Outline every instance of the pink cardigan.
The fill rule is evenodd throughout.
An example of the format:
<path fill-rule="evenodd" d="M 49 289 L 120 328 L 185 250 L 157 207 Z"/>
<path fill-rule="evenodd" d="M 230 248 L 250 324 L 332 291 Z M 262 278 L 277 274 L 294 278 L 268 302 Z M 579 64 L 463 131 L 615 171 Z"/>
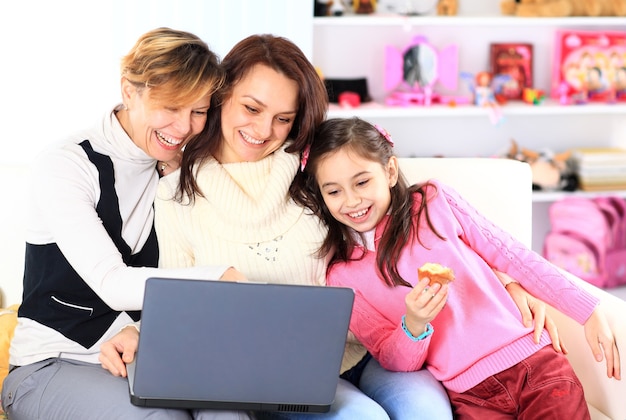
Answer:
<path fill-rule="evenodd" d="M 417 268 L 427 262 L 435 262 L 453 268 L 456 278 L 450 285 L 449 297 L 445 307 L 432 322 L 434 334 L 420 341 L 412 342 L 401 328 L 401 319 L 405 312 L 404 298 L 410 289 L 401 286 L 393 288 L 388 287 L 377 274 L 375 267 L 376 252 L 368 252 L 362 260 L 335 264 L 328 274 L 328 284 L 353 288 L 356 294 L 350 329 L 384 368 L 396 371 L 413 371 L 425 367 L 450 390 L 464 392 L 491 376 L 516 364 L 550 343 L 549 335 L 544 331 L 539 346 L 533 342 L 533 330 L 522 325 L 519 311 L 500 281 L 495 275 L 492 268 L 509 274 L 535 296 L 552 305 L 581 324 L 585 323 L 598 303 L 598 299 L 576 286 L 560 273 L 554 266 L 482 216 L 451 188 L 433 180 L 435 188 L 428 188 L 428 207 L 431 220 L 436 228 L 447 240 L 441 240 L 431 232 L 423 221 L 420 226 L 420 237 L 426 248 L 416 241 L 402 252 L 398 266 L 400 275 L 411 284 L 417 284 Z M 385 220 L 376 227 L 376 238 L 380 237 Z M 355 256 L 362 251 L 355 249 Z"/>

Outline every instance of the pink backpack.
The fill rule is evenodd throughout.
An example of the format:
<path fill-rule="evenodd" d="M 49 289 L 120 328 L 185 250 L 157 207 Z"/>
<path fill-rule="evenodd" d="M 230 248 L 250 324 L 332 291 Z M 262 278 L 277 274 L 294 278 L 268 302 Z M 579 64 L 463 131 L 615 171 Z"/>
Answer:
<path fill-rule="evenodd" d="M 612 288 L 626 283 L 626 201 L 618 197 L 600 197 L 591 199 L 579 197 L 569 197 L 551 204 L 549 211 L 551 229 L 544 241 L 544 257 L 556 265 L 596 286 L 603 288 Z"/>

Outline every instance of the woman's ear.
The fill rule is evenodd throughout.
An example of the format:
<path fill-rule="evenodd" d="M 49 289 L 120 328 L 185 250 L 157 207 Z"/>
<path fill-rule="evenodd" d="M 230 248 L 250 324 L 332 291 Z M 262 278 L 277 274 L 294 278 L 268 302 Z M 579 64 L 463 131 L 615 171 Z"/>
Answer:
<path fill-rule="evenodd" d="M 125 77 L 121 77 L 121 88 L 122 102 L 125 109 L 129 109 L 131 101 L 133 95 L 136 91 L 136 87 Z"/>
<path fill-rule="evenodd" d="M 399 165 L 398 160 L 396 156 L 391 156 L 387 165 L 387 170 L 389 182 L 389 186 L 390 188 L 395 186 L 398 180 L 399 174 Z"/>

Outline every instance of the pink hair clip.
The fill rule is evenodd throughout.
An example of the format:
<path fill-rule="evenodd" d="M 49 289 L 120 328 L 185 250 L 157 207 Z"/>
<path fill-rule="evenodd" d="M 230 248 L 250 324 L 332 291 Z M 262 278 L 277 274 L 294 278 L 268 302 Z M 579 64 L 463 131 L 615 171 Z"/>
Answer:
<path fill-rule="evenodd" d="M 301 160 L 301 171 L 305 171 L 304 170 L 308 161 L 309 156 L 310 152 L 310 145 L 307 145 L 302 153 Z"/>
<path fill-rule="evenodd" d="M 394 143 L 391 136 L 384 128 L 377 124 L 374 124 L 374 126 L 381 135 L 390 143 L 393 148 L 394 144 Z"/>

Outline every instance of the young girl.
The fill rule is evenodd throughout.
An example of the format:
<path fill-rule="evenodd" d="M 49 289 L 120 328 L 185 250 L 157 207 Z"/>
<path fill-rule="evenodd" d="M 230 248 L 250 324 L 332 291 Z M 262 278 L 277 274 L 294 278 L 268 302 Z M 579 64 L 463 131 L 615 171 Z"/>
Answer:
<path fill-rule="evenodd" d="M 584 325 L 587 339 L 597 360 L 601 362 L 603 349 L 609 377 L 620 378 L 619 356 L 613 335 L 593 296 L 573 284 L 551 264 L 483 217 L 451 188 L 435 180 L 409 188 L 399 170 L 397 158 L 393 154 L 391 137 L 382 129 L 357 118 L 326 120 L 319 128 L 312 146 L 303 155 L 299 199 L 325 222 L 329 229 L 319 253 L 333 255 L 327 278 L 328 284 L 354 288 L 356 295 L 350 329 L 384 368 L 396 371 L 413 371 L 425 366 L 447 388 L 455 415 L 461 418 L 559 418 L 588 419 L 589 415 L 580 383 L 564 355 L 551 349 L 549 336 L 544 331 L 538 344 L 533 340 L 532 328 L 523 327 L 516 308 L 494 271 L 498 270 L 518 280 L 529 291 Z M 428 277 L 418 281 L 418 268 L 429 261 L 453 269 L 456 279 L 447 285 L 429 284 Z"/>

